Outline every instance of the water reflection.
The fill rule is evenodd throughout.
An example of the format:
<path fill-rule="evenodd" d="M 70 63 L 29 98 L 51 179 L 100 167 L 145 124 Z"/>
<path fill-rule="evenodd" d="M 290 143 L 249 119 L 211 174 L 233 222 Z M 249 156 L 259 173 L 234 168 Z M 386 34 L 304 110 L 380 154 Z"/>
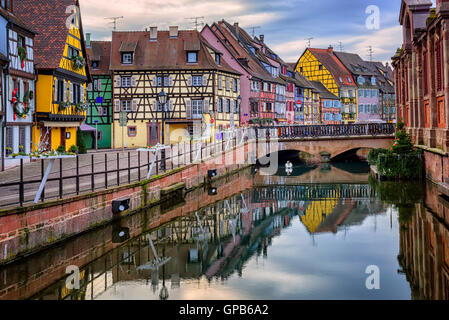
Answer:
<path fill-rule="evenodd" d="M 97 233 L 97 237 L 110 238 L 113 246 L 90 240 L 83 244 L 91 253 L 82 259 L 80 274 L 80 289 L 69 290 L 65 284 L 64 269 L 81 255 L 74 247 L 55 249 L 45 256 L 53 260 L 49 266 L 43 256 L 8 269 L 8 278 L 0 271 L 0 293 L 19 287 L 18 296 L 42 299 L 315 299 L 448 299 L 449 243 L 448 221 L 449 217 L 449 203 L 428 185 L 427 190 L 419 184 L 381 183 L 368 178 L 368 173 L 355 168 L 353 173 L 331 165 L 327 168 L 317 167 L 297 176 L 253 176 L 250 170 L 233 179 L 228 179 L 214 185 L 219 196 L 211 196 L 199 190 L 187 200 L 171 207 L 164 205 L 125 219 Z M 365 268 L 370 265 L 378 265 L 381 271 L 381 290 L 367 290 Z M 56 274 L 43 290 L 28 296 L 20 288 L 30 289 L 34 280 L 43 275 L 43 271 Z"/>

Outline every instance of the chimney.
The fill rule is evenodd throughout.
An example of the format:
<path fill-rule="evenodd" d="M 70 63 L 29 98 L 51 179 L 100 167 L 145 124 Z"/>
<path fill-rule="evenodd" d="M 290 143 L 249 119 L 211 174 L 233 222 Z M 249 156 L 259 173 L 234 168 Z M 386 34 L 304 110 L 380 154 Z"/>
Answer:
<path fill-rule="evenodd" d="M 237 22 L 235 22 L 234 25 L 235 28 L 239 28 L 239 23 Z"/>
<path fill-rule="evenodd" d="M 328 48 L 328 52 L 332 54 L 333 54 L 334 50 L 333 52 L 333 48 L 331 44 Z"/>
<path fill-rule="evenodd" d="M 178 36 L 178 26 L 170 26 L 169 29 L 169 37 L 172 38 L 177 38 Z"/>
<path fill-rule="evenodd" d="M 449 0 L 437 0 L 436 3 L 436 7 L 437 13 L 440 12 L 448 12 L 449 10 Z"/>
<path fill-rule="evenodd" d="M 264 43 L 264 35 L 260 35 L 259 38 L 262 43 Z"/>
<path fill-rule="evenodd" d="M 91 33 L 86 33 L 85 39 L 86 43 L 86 47 L 89 48 L 91 47 Z"/>
<path fill-rule="evenodd" d="M 157 41 L 157 36 L 158 34 L 157 27 L 150 27 L 150 41 Z"/>

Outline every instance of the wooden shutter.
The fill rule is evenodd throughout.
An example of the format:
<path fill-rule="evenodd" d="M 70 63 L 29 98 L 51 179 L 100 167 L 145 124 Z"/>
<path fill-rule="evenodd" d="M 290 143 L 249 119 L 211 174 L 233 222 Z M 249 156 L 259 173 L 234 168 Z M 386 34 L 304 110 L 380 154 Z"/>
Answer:
<path fill-rule="evenodd" d="M 237 79 L 236 84 L 237 82 L 237 92 L 240 93 L 240 79 Z"/>
<path fill-rule="evenodd" d="M 208 84 L 208 75 L 203 75 L 202 80 L 202 84 L 203 86 L 207 86 Z"/>
<path fill-rule="evenodd" d="M 174 104 L 173 100 L 170 100 L 168 103 L 170 113 L 171 112 L 175 111 L 174 110 Z"/>
<path fill-rule="evenodd" d="M 66 102 L 67 100 L 67 84 L 66 80 L 64 80 L 63 89 L 63 101 Z"/>
<path fill-rule="evenodd" d="M 24 96 L 24 84 L 22 79 L 20 77 L 19 79 L 19 91 L 20 95 L 19 98 L 21 101 L 23 94 Z"/>
<path fill-rule="evenodd" d="M 154 76 L 153 74 L 152 79 L 152 85 L 153 87 L 157 87 L 157 76 Z"/>
<path fill-rule="evenodd" d="M 120 86 L 121 88 L 121 78 L 120 76 L 116 76 L 115 79 L 115 87 L 119 88 Z"/>
<path fill-rule="evenodd" d="M 170 75 L 169 78 L 169 85 L 171 88 L 174 84 L 173 76 Z"/>
<path fill-rule="evenodd" d="M 87 91 L 92 91 L 92 83 L 89 83 L 87 86 Z"/>
<path fill-rule="evenodd" d="M 84 90 L 84 86 L 82 83 L 80 86 L 80 100 L 83 104 L 85 101 Z"/>
<path fill-rule="evenodd" d="M 223 86 L 223 80 L 222 75 L 219 75 L 218 78 L 218 89 L 221 90 L 222 90 Z"/>
<path fill-rule="evenodd" d="M 8 93 L 8 100 L 12 100 L 12 93 L 14 89 L 14 82 L 11 76 L 8 76 L 8 88 L 9 86 Z"/>
<path fill-rule="evenodd" d="M 119 112 L 121 111 L 120 108 L 120 100 L 118 99 L 116 99 L 114 100 L 115 112 Z"/>
<path fill-rule="evenodd" d="M 193 76 L 189 75 L 187 77 L 187 84 L 188 86 L 192 86 L 192 77 Z"/>
<path fill-rule="evenodd" d="M 54 97 L 53 101 L 58 101 L 58 79 L 55 79 L 54 84 Z"/>
<path fill-rule="evenodd" d="M 191 119 L 192 117 L 192 108 L 191 101 L 190 99 L 186 99 L 185 101 L 186 109 L 186 119 Z"/>
<path fill-rule="evenodd" d="M 230 89 L 230 80 L 229 82 L 230 78 L 228 77 L 226 77 L 226 90 L 229 91 Z"/>
<path fill-rule="evenodd" d="M 138 101 L 137 99 L 133 99 L 132 102 L 132 112 L 137 112 L 138 106 Z"/>
<path fill-rule="evenodd" d="M 97 87 L 98 89 L 96 90 L 101 91 L 102 89 L 102 79 L 98 79 L 97 82 Z"/>
<path fill-rule="evenodd" d="M 73 102 L 73 83 L 70 82 L 69 87 L 69 99 L 71 100 L 69 100 L 72 104 Z"/>
<path fill-rule="evenodd" d="M 137 83 L 136 77 L 134 76 L 132 76 L 131 79 L 131 87 L 136 87 Z"/>
<path fill-rule="evenodd" d="M 203 113 L 209 113 L 210 111 L 209 112 L 210 107 L 210 103 L 209 98 L 205 98 L 204 100 Z"/>

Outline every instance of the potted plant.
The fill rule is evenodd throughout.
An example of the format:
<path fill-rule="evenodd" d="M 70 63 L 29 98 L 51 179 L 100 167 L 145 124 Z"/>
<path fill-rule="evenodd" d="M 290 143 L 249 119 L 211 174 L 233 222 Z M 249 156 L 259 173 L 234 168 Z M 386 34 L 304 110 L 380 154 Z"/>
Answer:
<path fill-rule="evenodd" d="M 86 64 L 86 63 L 85 59 L 78 55 L 75 55 L 70 59 L 72 63 L 72 68 L 77 71 L 78 70 L 82 69 Z"/>

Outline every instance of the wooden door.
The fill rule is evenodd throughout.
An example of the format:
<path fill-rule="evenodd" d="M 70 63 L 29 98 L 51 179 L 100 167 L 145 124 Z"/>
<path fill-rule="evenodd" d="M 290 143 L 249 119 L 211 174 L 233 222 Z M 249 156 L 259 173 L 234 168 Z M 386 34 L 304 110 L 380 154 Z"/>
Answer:
<path fill-rule="evenodd" d="M 61 141 L 60 145 L 66 147 L 66 128 L 60 128 L 61 140 Z"/>
<path fill-rule="evenodd" d="M 149 146 L 153 146 L 161 142 L 161 127 L 159 122 L 156 122 L 152 123 L 147 123 L 147 145 Z"/>

